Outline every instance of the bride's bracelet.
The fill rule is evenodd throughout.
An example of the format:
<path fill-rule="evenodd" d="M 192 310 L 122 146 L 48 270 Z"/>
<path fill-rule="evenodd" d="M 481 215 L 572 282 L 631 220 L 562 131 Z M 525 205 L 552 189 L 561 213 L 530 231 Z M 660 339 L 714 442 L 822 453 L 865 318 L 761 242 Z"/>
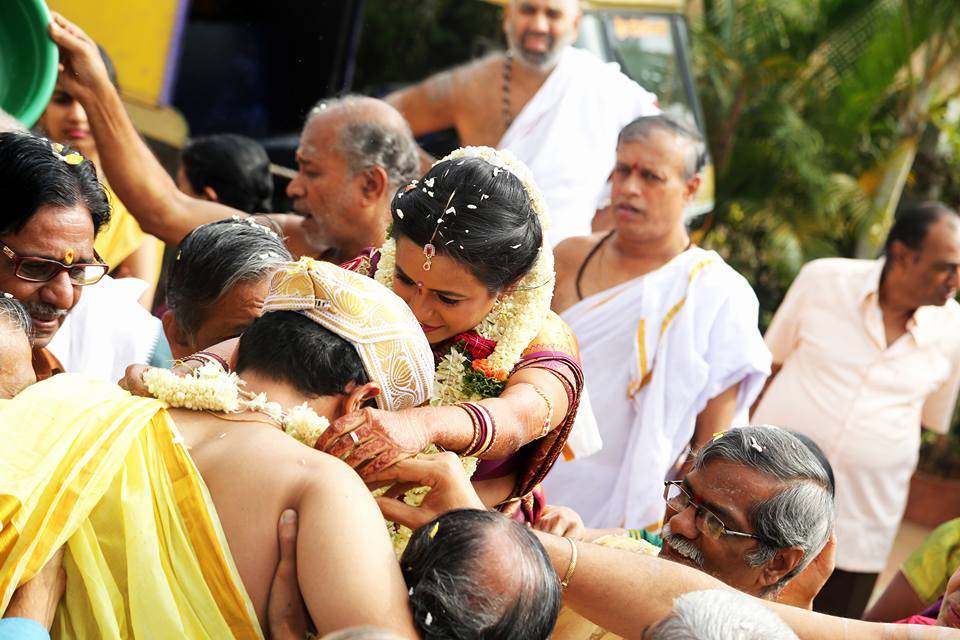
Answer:
<path fill-rule="evenodd" d="M 552 401 L 546 393 L 535 384 L 531 384 L 533 389 L 541 398 L 545 402 L 547 409 L 547 414 L 541 429 L 535 436 L 535 438 L 541 438 L 547 435 L 550 430 L 552 421 L 554 416 L 554 409 Z"/>
<path fill-rule="evenodd" d="M 182 364 L 192 360 L 201 363 L 201 365 L 213 363 L 219 366 L 224 372 L 229 372 L 230 368 L 225 359 L 214 353 L 207 351 L 198 351 L 178 361 L 177 364 Z"/>
<path fill-rule="evenodd" d="M 472 422 L 474 433 L 471 442 L 461 455 L 465 457 L 478 457 L 490 449 L 494 444 L 496 437 L 496 426 L 492 416 L 488 410 L 477 402 L 464 402 L 455 405 L 467 412 Z"/>

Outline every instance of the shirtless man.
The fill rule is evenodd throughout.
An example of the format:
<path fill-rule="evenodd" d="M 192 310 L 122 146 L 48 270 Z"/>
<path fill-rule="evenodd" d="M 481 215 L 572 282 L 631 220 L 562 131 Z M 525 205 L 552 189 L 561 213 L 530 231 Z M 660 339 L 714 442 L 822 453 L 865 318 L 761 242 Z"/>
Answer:
<path fill-rule="evenodd" d="M 301 444 L 277 428 L 277 420 L 253 409 L 230 413 L 166 409 L 175 426 L 165 427 L 163 410 L 151 405 L 146 428 L 137 414 L 143 400 L 130 397 L 110 385 L 67 375 L 32 387 L 4 406 L 0 419 L 0 439 L 18 444 L 0 451 L 0 496 L 22 492 L 32 482 L 40 488 L 29 495 L 57 494 L 63 476 L 70 482 L 86 482 L 80 473 L 57 476 L 74 463 L 68 452 L 44 442 L 84 438 L 92 429 L 116 429 L 103 424 L 126 421 L 119 429 L 160 429 L 157 447 L 169 459 L 170 430 L 179 436 L 216 509 L 211 516 L 222 530 L 240 582 L 260 625 L 266 628 L 270 587 L 278 566 L 277 520 L 290 508 L 299 516 L 296 562 L 299 587 L 310 615 L 320 634 L 353 626 L 372 625 L 415 638 L 403 579 L 380 513 L 366 486 L 346 463 Z M 234 367 L 245 383 L 244 389 L 290 409 L 303 403 L 331 421 L 372 401 L 422 403 L 429 398 L 433 381 L 416 372 L 402 373 L 414 362 L 432 362 L 429 346 L 411 313 L 401 299 L 373 280 L 325 263 L 290 263 L 275 281 L 263 316 L 254 322 L 240 340 Z M 184 582 L 179 569 L 173 575 L 142 570 L 130 545 L 157 545 L 158 551 L 176 545 L 176 535 L 162 547 L 147 522 L 137 520 L 144 529 L 132 538 L 125 527 L 116 525 L 143 512 L 123 510 L 121 518 L 103 519 L 104 502 L 127 504 L 127 485 L 115 490 L 111 487 L 137 474 L 125 462 L 104 499 L 100 499 L 79 526 L 92 526 L 96 540 L 108 540 L 110 549 L 126 544 L 125 566 L 109 566 L 112 575 L 144 574 L 136 589 L 120 590 L 126 614 L 101 614 L 120 628 L 143 629 L 144 619 L 153 616 L 164 622 L 174 617 L 144 611 L 143 600 L 155 593 L 199 593 L 196 582 Z M 66 623 L 76 633 L 88 628 L 86 600 L 95 601 L 99 576 L 82 572 L 83 547 L 67 524 L 45 520 L 41 500 L 17 500 L 14 512 L 0 523 L 5 538 L 16 540 L 18 528 L 49 527 L 39 539 L 52 545 L 68 540 Z M 246 610 L 223 596 L 234 583 L 221 571 L 213 582 L 204 568 L 204 581 L 231 626 Z M 0 586 L 18 583 L 17 571 L 26 571 L 16 549 L 0 548 Z M 187 529 L 194 530 L 208 516 L 201 503 L 177 501 Z M 55 465 L 53 474 L 8 463 L 31 452 L 41 464 Z M 209 548 L 193 544 L 198 564 L 206 568 L 218 561 Z M 165 470 L 150 466 L 149 482 L 156 483 Z M 331 328 L 308 312 L 323 308 Z M 388 326 L 373 326 L 361 319 L 375 315 Z M 202 609 L 209 603 L 189 598 L 187 607 Z M 86 417 L 101 410 L 110 420 Z M 298 305 L 310 307 L 303 313 L 285 309 Z M 385 371 L 403 378 L 398 386 Z M 156 519 L 165 523 L 172 519 L 163 512 Z M 47 406 L 48 412 L 37 415 L 36 406 Z M 176 522 L 157 531 L 176 530 Z M 176 475 L 178 486 L 190 480 Z M 123 491 L 123 501 L 109 491 Z M 37 416 L 31 421 L 19 419 L 24 415 Z M 194 614 L 180 616 L 190 623 Z M 373 370 L 374 359 L 383 369 Z"/>
<path fill-rule="evenodd" d="M 582 15 L 577 0 L 511 0 L 505 10 L 503 28 L 508 40 L 509 50 L 437 74 L 420 83 L 390 94 L 384 98 L 407 118 L 415 135 L 455 127 L 463 145 L 496 147 L 512 121 L 542 86 L 556 65 L 563 50 L 575 40 Z M 506 92 L 497 98 L 494 86 Z"/>
<path fill-rule="evenodd" d="M 590 220 L 613 161 L 613 141 L 619 129 L 635 117 L 655 112 L 655 97 L 620 72 L 615 65 L 607 65 L 589 53 L 570 47 L 576 38 L 582 16 L 577 0 L 511 0 L 506 8 L 503 25 L 509 46 L 508 50 L 446 71 L 385 97 L 409 121 L 415 136 L 454 127 L 464 145 L 478 145 L 509 149 L 530 167 L 548 202 L 552 223 L 549 236 L 553 244 L 569 236 L 588 233 Z"/>
<path fill-rule="evenodd" d="M 757 328 L 758 301 L 749 284 L 715 253 L 692 246 L 684 221 L 684 208 L 697 191 L 704 150 L 702 137 L 664 114 L 638 118 L 623 129 L 618 138 L 617 161 L 611 180 L 615 220 L 614 231 L 568 239 L 555 250 L 557 278 L 553 307 L 578 335 L 591 404 L 606 410 L 600 428 L 604 449 L 587 458 L 557 463 L 544 484 L 552 503 L 576 509 L 588 527 L 655 528 L 664 511 L 662 483 L 671 468 L 690 448 L 697 449 L 719 431 L 727 430 L 738 416 L 740 424 L 746 424 L 746 411 L 769 372 L 770 357 Z"/>

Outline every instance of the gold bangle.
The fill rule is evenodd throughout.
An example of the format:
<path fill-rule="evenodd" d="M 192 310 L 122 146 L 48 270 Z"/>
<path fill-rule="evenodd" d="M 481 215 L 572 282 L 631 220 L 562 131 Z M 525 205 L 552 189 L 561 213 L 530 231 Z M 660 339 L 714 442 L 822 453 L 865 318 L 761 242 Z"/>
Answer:
<path fill-rule="evenodd" d="M 563 537 L 570 543 L 571 549 L 571 558 L 566 572 L 564 577 L 561 581 L 560 584 L 562 591 L 566 590 L 574 572 L 577 564 L 578 556 L 578 549 L 576 543 L 572 537 Z"/>
<path fill-rule="evenodd" d="M 533 389 L 545 403 L 547 408 L 547 416 L 536 438 L 542 438 L 549 432 L 554 415 L 554 410 L 552 402 L 545 392 L 536 385 L 531 383 Z"/>

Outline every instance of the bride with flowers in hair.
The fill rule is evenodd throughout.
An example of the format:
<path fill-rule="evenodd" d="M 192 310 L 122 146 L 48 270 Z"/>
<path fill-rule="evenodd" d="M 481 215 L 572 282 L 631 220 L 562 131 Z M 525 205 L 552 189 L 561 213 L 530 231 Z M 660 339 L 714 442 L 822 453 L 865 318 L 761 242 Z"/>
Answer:
<path fill-rule="evenodd" d="M 469 146 L 446 157 L 421 178 L 399 189 L 391 205 L 392 225 L 386 245 L 341 266 L 372 276 L 389 287 L 409 305 L 432 346 L 437 367 L 435 389 L 429 406 L 391 413 L 368 407 L 342 417 L 321 435 L 315 446 L 345 460 L 367 479 L 390 479 L 388 467 L 431 446 L 480 460 L 472 479 L 485 503 L 535 523 L 543 506 L 536 488 L 562 452 L 577 410 L 584 383 L 574 335 L 550 309 L 554 283 L 553 255 L 543 239 L 547 218 L 544 201 L 527 168 L 507 152 Z"/>
<path fill-rule="evenodd" d="M 584 388 L 576 338 L 562 320 L 549 310 L 554 288 L 553 254 L 544 242 L 545 204 L 526 167 L 506 152 L 471 147 L 458 150 L 435 165 L 425 176 L 399 189 L 391 204 L 392 226 L 386 244 L 340 266 L 372 277 L 394 291 L 411 309 L 432 348 L 436 369 L 434 390 L 427 406 L 392 411 L 367 406 L 344 416 L 322 430 L 313 428 L 301 440 L 349 463 L 369 484 L 391 481 L 391 465 L 425 451 L 445 450 L 458 453 L 484 503 L 535 525 L 545 505 L 538 486 L 565 448 Z M 417 383 L 403 378 L 410 369 L 382 371 L 399 390 Z M 137 389 L 144 376 L 161 375 L 129 371 L 126 384 Z M 402 551 L 410 531 L 394 529 L 396 551 Z M 416 505 L 425 493 L 422 489 L 406 492 L 406 502 Z M 235 340 L 210 349 L 230 354 Z M 206 361 L 212 353 L 203 351 L 186 360 Z"/>

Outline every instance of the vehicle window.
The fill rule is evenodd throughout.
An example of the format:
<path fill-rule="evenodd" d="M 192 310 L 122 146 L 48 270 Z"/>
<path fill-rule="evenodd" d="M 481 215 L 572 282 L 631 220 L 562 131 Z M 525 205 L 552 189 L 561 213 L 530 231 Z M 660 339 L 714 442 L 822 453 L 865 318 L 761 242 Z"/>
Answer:
<path fill-rule="evenodd" d="M 598 11 L 584 15 L 576 45 L 591 51 L 604 59 L 619 63 L 623 71 L 645 88 L 655 93 L 665 109 L 695 120 L 684 77 L 684 73 L 679 50 L 683 43 L 675 43 L 673 22 L 678 19 L 677 29 L 685 29 L 685 24 L 677 16 L 633 11 Z"/>

